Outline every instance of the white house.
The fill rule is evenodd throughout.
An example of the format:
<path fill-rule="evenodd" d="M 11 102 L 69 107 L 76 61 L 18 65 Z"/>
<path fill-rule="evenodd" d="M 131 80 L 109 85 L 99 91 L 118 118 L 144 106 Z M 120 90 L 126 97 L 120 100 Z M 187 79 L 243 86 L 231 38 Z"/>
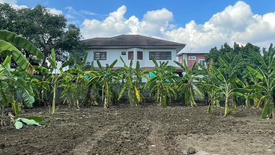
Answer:
<path fill-rule="evenodd" d="M 103 66 L 109 65 L 117 59 L 118 61 L 115 68 L 119 68 L 124 66 L 120 58 L 121 56 L 128 65 L 131 59 L 133 59 L 135 65 L 137 60 L 138 62 L 139 60 L 141 69 L 154 69 L 154 63 L 149 59 L 153 56 L 157 61 L 169 61 L 169 65 L 177 67 L 177 66 L 174 62 L 177 58 L 177 53 L 182 50 L 185 46 L 185 44 L 168 41 L 149 37 L 138 35 L 120 35 L 115 37 L 103 38 L 95 38 L 83 40 L 83 42 L 87 45 L 88 51 L 87 49 L 88 55 L 87 62 L 88 66 L 94 60 L 94 67 L 98 67 L 96 62 L 98 59 Z"/>

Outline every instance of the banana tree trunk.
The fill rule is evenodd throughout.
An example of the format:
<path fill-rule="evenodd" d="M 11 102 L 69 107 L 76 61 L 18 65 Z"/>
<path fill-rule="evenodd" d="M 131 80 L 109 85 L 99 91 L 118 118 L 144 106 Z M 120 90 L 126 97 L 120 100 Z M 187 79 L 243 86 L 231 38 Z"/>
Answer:
<path fill-rule="evenodd" d="M 225 117 L 230 114 L 229 103 L 229 97 L 230 96 L 226 95 L 225 106 L 225 110 L 224 117 Z"/>
<path fill-rule="evenodd" d="M 93 101 L 95 101 L 94 98 L 96 90 L 95 92 L 95 86 L 93 85 L 91 86 L 86 87 L 88 88 L 86 94 L 84 98 L 80 104 L 80 106 L 84 105 L 88 105 L 86 104 L 91 101 L 93 105 Z M 91 90 L 94 89 L 93 91 Z"/>
<path fill-rule="evenodd" d="M 250 106 L 250 98 L 246 97 L 245 101 L 246 105 L 246 109 L 247 107 L 249 110 Z"/>
<path fill-rule="evenodd" d="M 275 112 L 273 99 L 270 97 L 267 99 L 266 99 L 263 111 L 262 110 L 262 114 L 261 119 L 264 119 L 270 117 L 272 114 L 272 118 L 274 118 L 274 114 Z"/>
<path fill-rule="evenodd" d="M 104 98 L 104 108 L 106 108 L 106 110 L 109 106 L 108 100 L 106 95 Z"/>
<path fill-rule="evenodd" d="M 2 97 L 4 102 L 0 102 L 1 104 L 1 126 L 4 126 L 5 125 L 4 118 L 4 114 L 5 104 L 7 104 L 7 102 L 8 102 L 6 97 L 2 89 L 0 89 L 1 97 Z"/>
<path fill-rule="evenodd" d="M 162 104 L 162 92 L 161 94 L 159 90 L 158 92 L 157 97 L 157 104 L 163 105 Z"/>
<path fill-rule="evenodd" d="M 1 105 L 1 126 L 4 126 L 4 109 L 5 107 L 3 102 Z"/>
<path fill-rule="evenodd" d="M 57 90 L 56 86 L 57 88 L 56 80 L 53 87 L 53 96 L 52 109 L 52 114 L 56 113 L 55 112 L 56 98 L 56 88 Z"/>
<path fill-rule="evenodd" d="M 109 108 L 110 101 L 109 96 L 110 98 L 109 90 L 109 86 L 107 81 L 106 86 L 106 93 L 103 95 L 105 95 L 104 98 L 104 108 Z"/>
<path fill-rule="evenodd" d="M 163 98 L 163 107 L 167 107 L 168 105 L 168 96 L 164 94 L 163 96 L 162 94 Z"/>
<path fill-rule="evenodd" d="M 136 96 L 134 88 L 130 89 L 132 88 L 129 88 L 128 93 L 129 99 L 131 106 L 137 106 L 138 105 L 138 101 Z"/>
<path fill-rule="evenodd" d="M 197 105 L 194 98 L 194 93 L 191 92 L 190 98 L 191 100 L 191 106 L 193 107 L 197 107 Z"/>

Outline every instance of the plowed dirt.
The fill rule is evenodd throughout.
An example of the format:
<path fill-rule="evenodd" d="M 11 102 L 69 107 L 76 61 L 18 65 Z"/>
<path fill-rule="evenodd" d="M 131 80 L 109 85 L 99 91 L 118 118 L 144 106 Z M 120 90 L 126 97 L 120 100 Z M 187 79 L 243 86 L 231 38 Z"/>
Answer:
<path fill-rule="evenodd" d="M 261 113 L 258 109 L 247 110 L 243 107 L 239 107 L 239 111 L 235 112 L 231 116 L 223 117 L 223 109 L 216 109 L 212 115 L 207 114 L 207 107 L 188 107 L 178 106 L 163 108 L 155 105 L 135 107 L 127 105 L 119 105 L 106 109 L 99 107 L 82 108 L 78 110 L 74 109 L 61 108 L 56 115 L 50 115 L 48 109 L 38 108 L 26 110 L 22 117 L 33 116 L 41 116 L 45 120 L 50 120 L 51 124 L 41 127 L 29 126 L 25 126 L 20 130 L 16 130 L 12 125 L 1 127 L 0 134 L 0 155 L 57 155 L 61 154 L 76 155 L 128 155 L 132 154 L 137 155 L 141 154 L 150 155 L 181 155 L 188 154 L 188 147 L 194 147 L 196 154 L 218 154 L 223 155 L 236 154 L 275 155 L 275 121 L 271 119 L 267 120 L 258 120 Z"/>

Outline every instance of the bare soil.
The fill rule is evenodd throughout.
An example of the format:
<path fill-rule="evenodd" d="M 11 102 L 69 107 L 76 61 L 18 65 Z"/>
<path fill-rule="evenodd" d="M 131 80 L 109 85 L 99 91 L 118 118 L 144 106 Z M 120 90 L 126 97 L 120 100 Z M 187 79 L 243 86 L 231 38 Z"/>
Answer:
<path fill-rule="evenodd" d="M 258 120 L 261 113 L 258 109 L 247 110 L 240 106 L 238 111 L 227 117 L 222 117 L 223 113 L 223 109 L 216 109 L 212 115 L 207 114 L 207 107 L 188 107 L 178 106 L 163 108 L 155 105 L 135 107 L 127 105 L 119 105 L 113 106 L 109 109 L 103 109 L 103 107 L 93 107 L 78 109 L 60 108 L 57 114 L 51 116 L 48 109 L 44 108 L 27 109 L 21 117 L 34 116 L 40 116 L 47 120 L 52 121 L 49 125 L 41 127 L 29 126 L 24 126 L 21 130 L 17 130 L 12 126 L 7 126 L 1 127 L 0 134 L 0 155 L 57 155 L 61 154 L 76 155 L 129 155 L 133 154 L 172 155 L 181 155 L 188 154 L 188 149 L 193 148 L 197 155 L 217 154 L 222 155 L 238 154 L 243 155 L 247 154 L 264 155 L 275 155 L 275 121 L 271 119 L 267 120 Z"/>

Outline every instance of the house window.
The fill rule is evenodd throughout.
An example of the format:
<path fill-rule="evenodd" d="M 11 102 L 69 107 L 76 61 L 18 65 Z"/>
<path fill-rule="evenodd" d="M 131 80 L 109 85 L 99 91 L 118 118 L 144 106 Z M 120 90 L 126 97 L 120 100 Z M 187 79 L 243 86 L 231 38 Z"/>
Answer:
<path fill-rule="evenodd" d="M 126 53 L 127 52 L 123 51 L 122 50 L 121 55 L 126 55 Z"/>
<path fill-rule="evenodd" d="M 94 52 L 94 60 L 106 60 L 107 57 L 107 53 L 105 52 Z"/>
<path fill-rule="evenodd" d="M 189 56 L 189 60 L 196 60 L 196 56 Z"/>
<path fill-rule="evenodd" d="M 137 51 L 137 59 L 139 60 L 143 60 L 143 52 L 141 51 Z"/>
<path fill-rule="evenodd" d="M 132 60 L 134 57 L 134 52 L 133 51 L 129 51 L 128 54 L 128 60 Z"/>
<path fill-rule="evenodd" d="M 206 66 L 206 61 L 204 59 L 200 59 L 199 62 L 200 65 L 205 66 Z"/>
<path fill-rule="evenodd" d="M 150 61 L 152 56 L 153 57 L 157 60 L 171 60 L 171 52 L 149 52 L 149 57 Z"/>

